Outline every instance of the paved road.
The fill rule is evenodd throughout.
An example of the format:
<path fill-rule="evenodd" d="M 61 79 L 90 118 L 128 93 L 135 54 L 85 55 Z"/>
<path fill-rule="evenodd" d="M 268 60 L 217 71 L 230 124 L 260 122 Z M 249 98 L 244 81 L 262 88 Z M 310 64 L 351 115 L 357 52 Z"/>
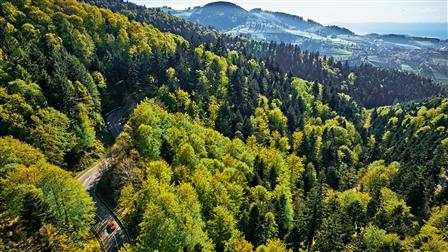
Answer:
<path fill-rule="evenodd" d="M 104 168 L 106 168 L 110 161 L 110 158 L 106 158 L 89 170 L 80 176 L 78 179 L 81 183 L 88 191 L 97 184 L 104 170 Z"/>
<path fill-rule="evenodd" d="M 107 125 L 108 128 L 114 138 L 115 138 L 120 134 L 123 129 L 122 120 L 125 117 L 130 114 L 135 106 L 135 104 L 131 104 L 130 106 L 124 107 L 119 107 L 107 113 L 104 117 L 106 119 Z"/>
<path fill-rule="evenodd" d="M 81 175 L 78 179 L 88 192 L 89 192 L 95 203 L 96 211 L 96 222 L 93 228 L 97 235 L 101 240 L 105 251 L 112 252 L 116 252 L 126 243 L 130 242 L 128 237 L 121 223 L 112 211 L 101 198 L 99 194 L 96 193 L 96 186 L 102 175 L 105 170 L 108 169 L 111 162 L 111 158 L 106 158 L 85 173 Z M 109 130 L 115 139 L 123 129 L 121 122 L 121 119 L 126 110 L 120 107 L 113 110 L 106 115 L 106 119 Z M 108 221 L 113 220 L 118 224 L 118 228 L 113 232 L 109 234 L 106 229 Z"/>
<path fill-rule="evenodd" d="M 89 193 L 93 199 L 95 203 L 96 211 L 96 222 L 93 228 L 97 235 L 101 240 L 105 251 L 115 252 L 119 250 L 125 243 L 129 243 L 129 240 L 123 227 L 118 219 L 108 207 L 96 192 L 96 186 L 103 172 L 107 169 L 109 164 L 111 160 L 110 158 L 106 158 L 88 171 L 79 177 L 78 179 Z M 118 228 L 113 232 L 109 234 L 106 229 L 108 220 L 114 220 L 118 224 Z"/>

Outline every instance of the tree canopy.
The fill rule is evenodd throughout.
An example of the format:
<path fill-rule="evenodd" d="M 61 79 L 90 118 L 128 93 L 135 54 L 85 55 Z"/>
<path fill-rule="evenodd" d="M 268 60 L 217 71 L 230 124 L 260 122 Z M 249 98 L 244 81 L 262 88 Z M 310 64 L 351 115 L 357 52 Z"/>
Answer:
<path fill-rule="evenodd" d="M 122 218 L 131 238 L 128 249 L 139 251 L 330 251 L 334 250 L 363 251 L 404 250 L 447 251 L 448 102 L 445 90 L 431 81 L 412 74 L 364 65 L 352 68 L 345 64 L 305 51 L 294 45 L 258 42 L 241 37 L 233 37 L 178 19 L 159 9 L 149 9 L 122 1 L 92 0 L 85 2 L 70 0 L 7 0 L 0 4 L 0 244 L 0 250 L 24 250 L 33 245 L 39 250 L 71 251 L 96 249 L 88 233 L 93 220 L 94 205 L 91 199 L 72 175 L 84 169 L 103 156 L 113 139 L 107 128 L 122 130 L 109 150 L 111 168 L 103 176 L 98 189 Z"/>

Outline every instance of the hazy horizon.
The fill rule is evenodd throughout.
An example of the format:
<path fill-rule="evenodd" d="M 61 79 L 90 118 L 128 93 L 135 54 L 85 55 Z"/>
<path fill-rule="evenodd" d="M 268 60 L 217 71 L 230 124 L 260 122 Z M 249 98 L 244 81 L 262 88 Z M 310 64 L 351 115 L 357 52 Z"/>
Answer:
<path fill-rule="evenodd" d="M 369 22 L 349 23 L 337 22 L 333 24 L 336 25 L 347 28 L 359 35 L 364 35 L 373 33 L 384 34 L 403 34 L 411 36 L 422 37 L 427 37 L 443 39 L 448 39 L 447 23 L 441 22 L 374 22 Z"/>
<path fill-rule="evenodd" d="M 248 10 L 255 8 L 261 8 L 267 10 L 283 12 L 300 16 L 311 19 L 324 24 L 346 23 L 385 22 L 416 23 L 423 23 L 434 22 L 447 23 L 447 2 L 444 0 L 359 0 L 344 0 L 340 1 L 336 0 L 285 0 L 281 1 L 263 0 L 234 0 L 229 2 L 234 3 Z M 129 0 L 131 2 L 149 7 L 157 7 L 168 6 L 174 9 L 184 9 L 189 7 L 202 6 L 208 3 L 217 1 L 198 0 L 194 1 L 176 0 L 169 0 L 165 1 L 155 0 Z"/>

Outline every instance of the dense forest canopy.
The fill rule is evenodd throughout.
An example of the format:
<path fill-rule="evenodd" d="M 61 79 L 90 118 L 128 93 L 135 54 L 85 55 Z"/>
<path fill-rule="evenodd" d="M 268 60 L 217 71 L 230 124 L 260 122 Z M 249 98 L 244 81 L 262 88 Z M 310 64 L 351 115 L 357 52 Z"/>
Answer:
<path fill-rule="evenodd" d="M 416 157 L 395 158 L 389 145 L 393 139 L 390 127 L 384 127 L 377 142 L 373 133 L 368 146 L 362 146 L 360 136 L 352 124 L 338 116 L 320 123 L 310 119 L 303 131 L 295 131 L 291 146 L 278 130 L 270 130 L 269 125 L 275 122 L 281 127 L 281 121 L 274 121 L 275 107 L 262 97 L 256 115 L 250 119 L 254 129 L 253 134 L 244 142 L 237 138 L 230 139 L 182 113 L 168 113 L 159 102 L 146 100 L 136 108 L 125 129 L 112 149 L 116 168 L 108 172 L 107 179 L 117 187 L 114 196 L 132 235 L 136 241 L 135 250 L 144 251 L 153 249 L 178 251 L 214 248 L 219 251 L 264 251 L 277 247 L 294 250 L 311 248 L 322 251 L 345 250 L 364 251 L 401 250 L 444 251 L 448 244 L 446 240 L 447 208 L 447 191 L 439 184 L 447 159 L 446 132 L 439 128 L 435 118 L 428 120 L 436 123 L 412 129 L 411 124 L 432 113 L 413 115 L 413 111 L 398 107 L 386 113 L 387 108 L 378 109 L 382 119 L 394 123 L 396 113 L 407 113 L 408 122 L 399 122 L 409 130 L 409 135 L 415 138 L 427 127 L 436 127 L 411 145 L 415 154 L 423 142 L 436 138 L 437 148 L 427 155 L 431 160 L 420 160 Z M 430 110 L 434 114 L 443 109 L 442 115 L 446 117 L 448 101 L 438 100 Z M 376 156 L 399 161 L 374 160 Z M 399 148 L 406 143 L 394 143 L 394 148 Z M 372 112 L 367 120 L 374 121 Z M 368 130 L 377 131 L 373 124 Z M 428 111 L 421 106 L 418 111 Z"/>
<path fill-rule="evenodd" d="M 446 89 L 426 78 L 402 71 L 382 69 L 363 64 L 358 67 L 349 67 L 346 62 L 337 62 L 332 58 L 320 57 L 318 52 L 301 51 L 299 46 L 280 43 L 256 41 L 220 33 L 210 28 L 206 28 L 164 12 L 159 8 L 152 9 L 122 0 L 86 0 L 86 2 L 109 8 L 115 11 L 120 12 L 132 19 L 148 22 L 164 31 L 180 35 L 194 45 L 209 44 L 210 50 L 218 54 L 225 53 L 225 49 L 236 50 L 246 56 L 262 60 L 269 65 L 287 73 L 297 75 L 309 81 L 317 81 L 326 85 L 334 92 L 343 92 L 352 96 L 357 103 L 366 107 L 371 107 L 418 99 L 442 93 L 446 94 Z"/>
<path fill-rule="evenodd" d="M 88 230 L 93 221 L 94 206 L 92 200 L 70 173 L 84 169 L 103 156 L 111 138 L 104 117 L 108 112 L 121 107 L 131 109 L 138 104 L 108 154 L 113 158 L 112 168 L 103 177 L 99 189 L 123 220 L 133 241 L 126 248 L 138 251 L 237 251 L 336 250 L 367 251 L 398 250 L 444 251 L 448 250 L 448 196 L 447 183 L 448 161 L 448 101 L 443 90 L 430 81 L 411 74 L 365 66 L 353 68 L 290 45 L 258 42 L 223 35 L 175 18 L 165 13 L 118 1 L 88 1 L 122 12 L 126 15 L 75 0 L 13 0 L 2 2 L 0 12 L 0 216 L 0 250 L 24 250 L 31 246 L 37 249 L 64 250 L 98 250 Z"/>

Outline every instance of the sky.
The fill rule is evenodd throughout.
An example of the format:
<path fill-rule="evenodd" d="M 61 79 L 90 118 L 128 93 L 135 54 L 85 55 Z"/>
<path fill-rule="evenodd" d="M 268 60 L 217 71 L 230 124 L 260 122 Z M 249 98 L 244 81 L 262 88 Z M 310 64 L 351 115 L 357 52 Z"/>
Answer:
<path fill-rule="evenodd" d="M 448 0 L 277 0 L 230 0 L 230 2 L 237 4 L 248 10 L 255 8 L 261 8 L 266 10 L 277 11 L 293 14 L 312 19 L 323 24 L 346 23 L 381 22 L 448 22 Z M 183 9 L 189 7 L 200 6 L 213 1 L 201 0 L 192 1 L 184 0 L 128 0 L 131 2 L 149 7 L 154 7 L 169 6 L 175 9 Z"/>

